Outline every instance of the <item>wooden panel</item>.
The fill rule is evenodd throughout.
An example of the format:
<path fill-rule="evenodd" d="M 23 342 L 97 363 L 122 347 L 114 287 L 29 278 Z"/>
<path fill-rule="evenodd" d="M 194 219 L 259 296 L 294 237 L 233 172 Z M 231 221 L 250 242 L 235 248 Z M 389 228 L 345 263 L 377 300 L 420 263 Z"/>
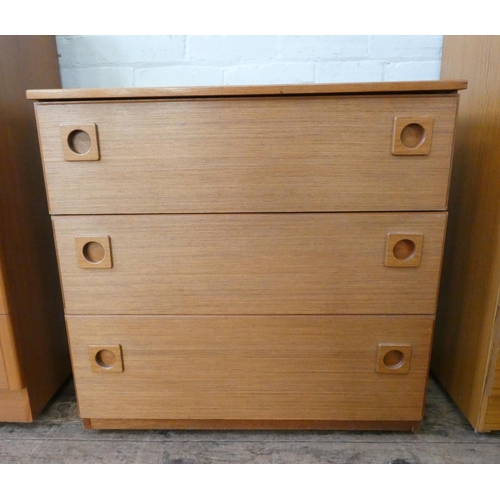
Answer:
<path fill-rule="evenodd" d="M 53 219 L 67 314 L 377 314 L 381 313 L 434 314 L 446 218 L 446 213 L 340 214 L 179 215 L 97 216 L 60 216 Z M 423 234 L 423 245 L 420 267 L 385 267 L 387 234 L 396 232 Z M 110 236 L 114 267 L 110 269 L 80 269 L 75 248 L 75 237 Z"/>
<path fill-rule="evenodd" d="M 3 282 L 3 274 L 1 266 L 1 261 L 0 263 L 0 314 L 4 314 L 8 313 L 8 307 L 7 303 L 5 290 L 5 286 Z"/>
<path fill-rule="evenodd" d="M 493 332 L 494 342 L 492 348 L 488 378 L 486 387 L 485 389 L 488 396 L 500 396 L 500 358 L 498 354 L 500 346 L 500 306 L 497 307 Z"/>
<path fill-rule="evenodd" d="M 9 389 L 9 387 L 6 370 L 4 360 L 4 354 L 2 350 L 0 344 L 0 391 Z M 0 334 L 1 336 L 1 331 Z"/>
<path fill-rule="evenodd" d="M 47 206 L 33 104 L 25 99 L 26 88 L 54 88 L 60 86 L 57 50 L 54 36 L 0 36 L 0 231 L 2 244 L 3 278 L 8 295 L 12 327 L 12 337 L 22 368 L 24 382 L 30 393 L 30 403 L 33 413 L 39 412 L 70 373 L 70 367 L 61 296 L 51 224 Z"/>
<path fill-rule="evenodd" d="M 31 90 L 27 91 L 27 98 L 32 99 L 52 99 L 61 100 L 145 98 L 176 97 L 238 96 L 281 95 L 334 94 L 398 92 L 439 92 L 453 91 L 466 88 L 467 83 L 461 79 L 456 81 L 384 82 L 356 83 L 323 84 L 288 85 L 231 86 L 213 87 L 208 86 L 192 87 L 151 88 L 73 89 L 63 89 Z"/>
<path fill-rule="evenodd" d="M 10 315 L 0 315 L 0 355 L 2 358 L 2 363 L 5 377 L 4 382 L 0 385 L 0 389 L 21 390 L 24 386 L 24 384 L 18 350 L 15 340 L 14 333 L 12 327 L 12 319 Z"/>
<path fill-rule="evenodd" d="M 123 102 L 100 102 L 77 104 L 36 104 L 51 214 L 185 213 L 228 212 L 281 212 L 427 210 L 444 210 L 446 205 L 457 95 L 442 96 L 306 97 L 213 99 Z M 433 117 L 432 148 L 427 156 L 396 156 L 392 154 L 394 119 L 399 116 Z M 64 162 L 59 125 L 68 123 L 77 128 L 79 124 L 97 124 L 101 160 Z"/>
<path fill-rule="evenodd" d="M 30 403 L 27 389 L 20 390 L 0 390 L 0 422 L 33 422 L 33 416 L 30 407 Z"/>
<path fill-rule="evenodd" d="M 498 359 L 497 362 L 495 370 L 493 376 L 493 384 L 492 389 L 490 395 L 493 396 L 499 396 L 500 398 L 500 367 L 498 364 Z"/>
<path fill-rule="evenodd" d="M 484 420 L 481 424 L 481 431 L 494 431 L 500 429 L 500 397 L 496 396 L 488 397 L 487 410 L 485 414 Z"/>
<path fill-rule="evenodd" d="M 486 405 L 485 388 L 490 384 L 487 380 L 488 367 L 495 353 L 494 323 L 500 280 L 500 160 L 500 65 L 498 59 L 500 52 L 500 36 L 444 36 L 442 78 L 468 78 L 470 87 L 460 95 L 460 109 L 457 121 L 456 146 L 450 193 L 450 218 L 443 267 L 442 284 L 437 317 L 432 369 L 476 430 L 481 430 Z"/>
<path fill-rule="evenodd" d="M 5 272 L 3 268 L 4 264 L 5 257 L 3 255 L 4 250 L 3 249 L 3 245 L 6 244 L 1 242 L 6 238 L 4 236 L 2 239 L 1 227 L 0 230 L 0 314 L 8 314 L 9 310 L 7 296 L 5 280 L 4 276 Z"/>
<path fill-rule="evenodd" d="M 81 418 L 183 419 L 398 420 L 421 420 L 427 376 L 428 360 L 434 316 L 196 316 L 102 316 L 67 316 Z M 378 347 L 380 343 L 411 345 L 411 367 L 409 373 L 396 375 L 376 373 Z M 95 373 L 89 361 L 89 345 L 121 345 L 123 356 L 123 372 Z"/>

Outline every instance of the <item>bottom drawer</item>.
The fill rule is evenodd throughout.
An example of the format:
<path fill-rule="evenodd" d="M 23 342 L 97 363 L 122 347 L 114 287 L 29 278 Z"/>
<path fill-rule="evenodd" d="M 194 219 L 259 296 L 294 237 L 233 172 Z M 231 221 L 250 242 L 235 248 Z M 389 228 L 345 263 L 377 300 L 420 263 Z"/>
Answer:
<path fill-rule="evenodd" d="M 85 419 L 162 419 L 191 420 L 376 421 L 421 421 L 428 368 L 428 361 L 434 316 L 67 316 L 80 416 Z"/>

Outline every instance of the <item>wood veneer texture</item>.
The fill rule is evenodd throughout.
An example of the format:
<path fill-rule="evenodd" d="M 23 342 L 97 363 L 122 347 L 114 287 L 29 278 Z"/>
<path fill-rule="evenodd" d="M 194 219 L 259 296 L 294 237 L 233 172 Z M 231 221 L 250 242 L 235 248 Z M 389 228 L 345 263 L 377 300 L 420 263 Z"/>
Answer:
<path fill-rule="evenodd" d="M 8 312 L 8 306 L 6 298 L 5 287 L 3 280 L 3 276 L 4 272 L 0 261 L 0 314 L 7 314 Z"/>
<path fill-rule="evenodd" d="M 10 391 L 0 391 L 0 420 L 14 420 L 29 421 L 39 412 L 70 373 L 70 367 L 60 289 L 51 225 L 48 213 L 35 119 L 31 103 L 24 98 L 26 89 L 36 87 L 59 87 L 60 81 L 56 46 L 54 36 L 1 36 L 0 41 L 0 245 L 1 274 L 7 307 L 2 312 L 10 311 L 9 319 L 12 342 L 5 342 L 5 323 L 2 329 L 1 350 L 9 381 L 9 388 L 19 395 L 19 384 L 23 387 L 22 397 L 13 395 Z M 10 364 L 17 365 L 18 377 L 9 377 Z M 19 411 L 15 405 L 23 406 Z"/>
<path fill-rule="evenodd" d="M 458 77 L 469 79 L 468 91 L 460 95 L 460 109 L 457 120 L 456 147 L 450 193 L 450 220 L 444 256 L 442 284 L 439 302 L 432 365 L 433 371 L 475 428 L 479 431 L 500 429 L 500 418 L 488 416 L 490 404 L 499 407 L 495 397 L 490 398 L 492 388 L 498 384 L 495 380 L 498 375 L 496 368 L 500 331 L 495 326 L 500 285 L 500 74 L 500 38 L 495 36 L 444 36 L 442 79 Z"/>
<path fill-rule="evenodd" d="M 81 418 L 105 418 L 158 419 L 327 420 L 409 420 L 421 420 L 427 377 L 429 353 L 434 316 L 349 316 L 268 316 L 69 316 L 67 318 Z M 382 374 L 376 372 L 378 347 L 380 343 L 411 343 L 411 370 L 405 374 Z M 104 367 L 100 373 L 91 369 L 93 364 L 89 358 L 89 345 L 120 344 L 123 355 L 123 372 L 110 372 Z"/>
<path fill-rule="evenodd" d="M 466 80 L 452 80 L 448 81 L 424 81 L 390 82 L 349 83 L 327 84 L 281 85 L 192 87 L 147 88 L 77 89 L 45 89 L 31 90 L 27 91 L 27 98 L 35 100 L 52 100 L 63 101 L 67 100 L 122 99 L 135 99 L 193 97 L 212 97 L 251 96 L 314 95 L 362 94 L 435 93 L 454 93 L 460 89 L 464 89 L 468 86 Z"/>
<path fill-rule="evenodd" d="M 331 96 L 183 99 L 154 101 L 36 104 L 44 166 L 51 214 L 199 213 L 446 210 L 457 94 L 415 97 L 406 95 L 386 96 Z M 424 156 L 399 156 L 392 154 L 394 119 L 399 116 L 427 122 L 431 116 L 434 124 L 423 144 L 432 142 L 431 153 Z M 90 124 L 97 124 L 100 159 L 96 161 L 65 161 L 67 148 L 61 138 L 60 127 L 79 129 Z"/>
<path fill-rule="evenodd" d="M 262 214 L 59 216 L 53 218 L 65 304 L 66 314 L 404 314 L 434 314 L 447 213 L 336 213 L 332 214 Z M 423 233 L 422 259 L 418 267 L 397 268 L 385 266 L 388 233 Z M 82 236 L 110 237 L 113 266 L 107 269 L 81 269 L 77 263 L 80 257 L 75 247 L 75 238 Z"/>

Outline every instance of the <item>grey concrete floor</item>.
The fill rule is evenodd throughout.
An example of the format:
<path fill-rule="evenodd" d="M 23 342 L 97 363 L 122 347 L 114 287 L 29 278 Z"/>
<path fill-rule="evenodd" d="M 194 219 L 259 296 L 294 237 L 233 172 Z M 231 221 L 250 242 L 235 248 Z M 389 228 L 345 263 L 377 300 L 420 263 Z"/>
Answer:
<path fill-rule="evenodd" d="M 210 463 L 230 464 L 269 463 L 297 464 L 302 463 L 335 463 L 340 464 L 363 463 L 394 464 L 435 463 L 500 464 L 500 432 L 485 434 L 476 433 L 438 383 L 431 377 L 428 388 L 424 422 L 418 432 L 276 431 L 85 431 L 78 416 L 74 387 L 70 379 L 33 424 L 0 423 L 0 463 L 44 463 L 57 464 L 108 463 L 112 464 L 129 463 L 168 463 L 173 464 Z"/>

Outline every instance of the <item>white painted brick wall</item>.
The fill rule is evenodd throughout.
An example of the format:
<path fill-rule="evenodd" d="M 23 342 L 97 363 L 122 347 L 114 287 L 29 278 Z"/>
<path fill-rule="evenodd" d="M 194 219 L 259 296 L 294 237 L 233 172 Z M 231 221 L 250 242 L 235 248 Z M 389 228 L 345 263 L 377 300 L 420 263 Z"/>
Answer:
<path fill-rule="evenodd" d="M 422 73 L 436 75 L 434 79 L 439 79 L 441 63 L 440 59 L 439 61 L 419 61 L 417 65 L 413 62 L 403 62 L 386 64 L 384 74 L 384 81 L 391 81 L 419 80 Z"/>
<path fill-rule="evenodd" d="M 423 80 L 439 79 L 442 45 L 442 36 L 367 36 L 179 36 L 57 36 L 62 81 L 65 88 L 224 85 L 350 82 L 372 81 Z"/>
<path fill-rule="evenodd" d="M 247 85 L 261 84 L 314 83 L 314 63 L 289 63 L 276 62 L 262 65 L 239 65 L 224 71 L 224 84 L 231 85 Z"/>
<path fill-rule="evenodd" d="M 278 41 L 279 37 L 275 36 L 188 36 L 186 42 L 186 62 L 193 65 L 206 63 L 204 64 L 217 65 L 223 67 L 229 67 L 244 64 L 250 64 L 271 62 L 276 59 L 278 52 Z"/>
<path fill-rule="evenodd" d="M 385 66 L 383 62 L 379 61 L 339 61 L 337 62 L 332 62 L 316 64 L 315 82 L 320 83 L 358 82 L 363 82 L 384 81 L 384 70 Z"/>
<path fill-rule="evenodd" d="M 282 59 L 292 61 L 330 61 L 340 59 L 366 59 L 368 55 L 370 46 L 370 37 L 366 36 L 279 36 L 279 54 Z"/>

